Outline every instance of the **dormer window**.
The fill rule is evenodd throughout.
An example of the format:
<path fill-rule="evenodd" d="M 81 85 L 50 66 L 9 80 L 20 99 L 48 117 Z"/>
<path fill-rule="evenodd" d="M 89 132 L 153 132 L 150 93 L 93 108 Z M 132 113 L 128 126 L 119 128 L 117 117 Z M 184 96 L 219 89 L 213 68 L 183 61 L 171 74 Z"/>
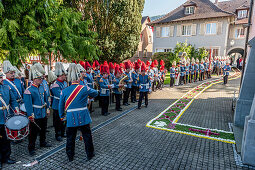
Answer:
<path fill-rule="evenodd" d="M 247 10 L 239 10 L 238 13 L 238 19 L 246 18 L 247 16 Z"/>
<path fill-rule="evenodd" d="M 185 7 L 185 14 L 187 15 L 194 14 L 195 6 L 189 6 Z"/>

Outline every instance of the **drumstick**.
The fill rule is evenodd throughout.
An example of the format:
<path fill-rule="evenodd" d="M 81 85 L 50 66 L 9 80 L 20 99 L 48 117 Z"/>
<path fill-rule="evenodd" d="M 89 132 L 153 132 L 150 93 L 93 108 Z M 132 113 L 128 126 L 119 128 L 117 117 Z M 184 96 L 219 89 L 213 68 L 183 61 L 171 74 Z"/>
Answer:
<path fill-rule="evenodd" d="M 35 123 L 35 121 L 32 122 L 37 126 L 40 131 L 41 129 L 39 125 Z M 33 118 L 34 117 L 34 113 L 32 113 Z"/>

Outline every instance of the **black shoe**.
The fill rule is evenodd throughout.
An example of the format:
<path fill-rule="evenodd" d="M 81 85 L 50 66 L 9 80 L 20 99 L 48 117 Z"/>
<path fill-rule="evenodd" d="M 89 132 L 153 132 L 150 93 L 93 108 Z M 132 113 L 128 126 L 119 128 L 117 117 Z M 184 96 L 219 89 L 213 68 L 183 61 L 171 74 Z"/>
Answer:
<path fill-rule="evenodd" d="M 119 108 L 115 110 L 119 111 L 123 111 L 122 110 L 121 108 Z"/>
<path fill-rule="evenodd" d="M 93 113 L 94 111 L 95 110 L 90 110 L 90 113 Z"/>
<path fill-rule="evenodd" d="M 146 109 L 148 106 L 149 105 L 145 105 Z"/>
<path fill-rule="evenodd" d="M 71 162 L 75 159 L 72 157 L 68 157 L 70 163 Z"/>
<path fill-rule="evenodd" d="M 105 116 L 107 116 L 111 113 L 108 112 L 103 114 Z"/>
<path fill-rule="evenodd" d="M 49 147 L 53 146 L 49 144 L 45 142 L 46 143 L 40 144 L 40 147 Z"/>
<path fill-rule="evenodd" d="M 35 150 L 31 150 L 33 151 L 29 151 L 29 155 L 32 156 L 34 156 L 36 154 Z"/>
<path fill-rule="evenodd" d="M 135 103 L 135 101 L 130 101 L 133 103 Z"/>
<path fill-rule="evenodd" d="M 127 106 L 130 104 L 126 103 L 122 105 Z"/>
<path fill-rule="evenodd" d="M 62 135 L 60 136 L 64 138 L 67 137 L 66 133 L 65 133 Z"/>
<path fill-rule="evenodd" d="M 60 136 L 59 136 L 55 138 L 57 139 L 55 140 L 59 141 L 63 141 L 62 137 Z"/>
<path fill-rule="evenodd" d="M 138 109 L 141 109 L 141 107 L 138 107 Z"/>
<path fill-rule="evenodd" d="M 2 170 L 2 162 L 0 160 L 0 170 Z"/>
<path fill-rule="evenodd" d="M 87 157 L 87 161 L 91 160 L 95 155 L 94 152 L 92 155 L 88 156 Z"/>
<path fill-rule="evenodd" d="M 16 163 L 16 161 L 9 158 L 10 159 L 8 159 L 4 162 L 8 164 L 12 164 Z"/>

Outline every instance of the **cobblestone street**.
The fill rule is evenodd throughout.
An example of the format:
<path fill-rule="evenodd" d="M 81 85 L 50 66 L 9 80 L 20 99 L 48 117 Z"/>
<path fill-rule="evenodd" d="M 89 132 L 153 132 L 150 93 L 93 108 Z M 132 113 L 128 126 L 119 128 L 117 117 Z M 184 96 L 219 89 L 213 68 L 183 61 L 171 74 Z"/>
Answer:
<path fill-rule="evenodd" d="M 27 149 L 27 139 L 20 144 L 12 145 L 12 157 L 21 162 L 11 166 L 3 165 L 7 169 L 22 169 L 24 164 L 32 162 L 36 159 L 42 161 L 29 168 L 34 169 L 241 169 L 242 167 L 236 166 L 235 162 L 233 149 L 231 144 L 165 131 L 149 128 L 145 126 L 147 122 L 155 117 L 177 99 L 194 87 L 201 83 L 197 83 L 171 88 L 167 87 L 151 94 L 148 108 L 136 109 L 137 105 L 135 104 L 125 107 L 124 112 L 114 112 L 114 105 L 110 108 L 111 115 L 106 117 L 100 115 L 100 111 L 97 107 L 97 103 L 93 104 L 96 106 L 95 113 L 92 113 L 92 130 L 96 156 L 91 160 L 86 163 L 86 157 L 83 140 L 76 142 L 76 152 L 74 161 L 69 163 L 65 152 L 64 141 L 62 143 L 55 141 L 52 127 L 49 128 L 48 141 L 55 146 L 48 149 L 37 149 L 37 155 L 33 158 L 29 157 Z M 219 84 L 214 85 L 201 94 L 191 105 L 186 111 L 178 122 L 208 128 L 213 128 L 228 131 L 230 131 L 228 124 L 233 122 L 232 99 L 234 95 L 234 91 L 238 91 L 240 79 L 230 81 L 226 86 Z M 60 150 L 54 154 L 52 149 Z M 104 122 L 112 118 L 114 118 L 106 123 Z"/>

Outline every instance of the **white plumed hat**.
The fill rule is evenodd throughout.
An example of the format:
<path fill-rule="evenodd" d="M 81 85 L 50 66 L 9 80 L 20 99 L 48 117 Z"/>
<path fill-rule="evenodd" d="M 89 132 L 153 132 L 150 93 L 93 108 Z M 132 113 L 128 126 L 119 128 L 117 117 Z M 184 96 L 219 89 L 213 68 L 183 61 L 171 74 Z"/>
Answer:
<path fill-rule="evenodd" d="M 33 65 L 37 70 L 38 71 L 42 74 L 45 75 L 46 72 L 43 67 L 40 63 L 36 63 Z"/>
<path fill-rule="evenodd" d="M 5 60 L 3 63 L 3 70 L 4 74 L 5 74 L 11 71 L 16 71 L 16 70 L 10 62 L 9 60 Z"/>
<path fill-rule="evenodd" d="M 48 82 L 50 83 L 54 82 L 57 78 L 57 76 L 51 71 L 49 71 L 48 76 Z"/>
<path fill-rule="evenodd" d="M 64 74 L 67 74 L 66 70 L 64 68 L 63 64 L 61 62 L 57 62 L 55 65 L 55 74 L 56 76 L 60 76 Z"/>
<path fill-rule="evenodd" d="M 43 75 L 37 68 L 35 65 L 33 65 L 30 70 L 31 73 L 30 74 L 31 77 L 29 78 L 33 79 L 31 80 L 42 77 Z"/>
<path fill-rule="evenodd" d="M 77 66 L 75 63 L 71 63 L 69 66 L 68 71 L 68 77 L 67 78 L 68 82 L 76 81 L 79 80 L 80 74 L 78 71 Z"/>

